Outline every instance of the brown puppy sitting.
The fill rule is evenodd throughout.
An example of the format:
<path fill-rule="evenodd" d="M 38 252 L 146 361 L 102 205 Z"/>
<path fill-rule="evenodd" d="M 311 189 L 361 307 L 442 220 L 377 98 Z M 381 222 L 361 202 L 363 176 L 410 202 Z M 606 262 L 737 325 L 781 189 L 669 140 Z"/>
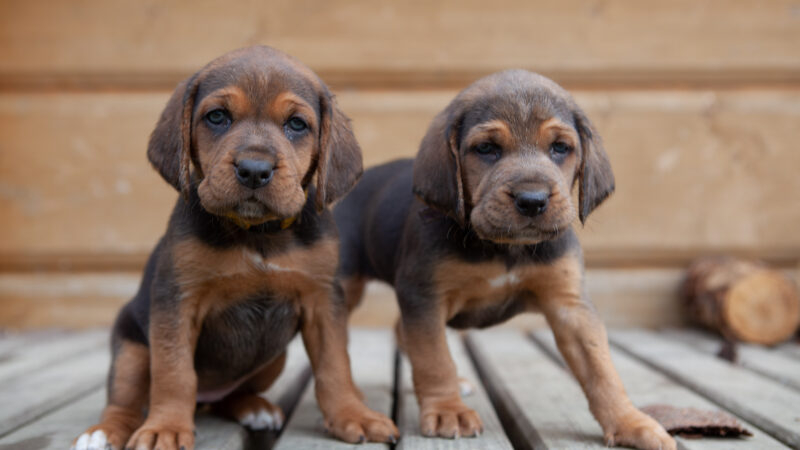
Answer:
<path fill-rule="evenodd" d="M 675 448 L 675 442 L 657 422 L 633 407 L 611 362 L 605 330 L 583 289 L 582 252 L 571 226 L 577 215 L 582 222 L 614 189 L 614 178 L 601 142 L 588 119 L 567 92 L 550 80 L 526 71 L 516 70 L 495 74 L 480 80 L 461 92 L 434 120 L 422 142 L 416 161 L 396 161 L 370 170 L 334 211 L 342 242 L 339 271 L 350 306 L 358 303 L 366 279 L 379 279 L 394 285 L 402 313 L 397 339 L 411 361 L 423 435 L 453 437 L 479 435 L 482 426 L 478 415 L 460 400 L 457 375 L 445 338 L 445 326 L 460 328 L 492 326 L 522 312 L 541 311 L 547 318 L 561 351 L 588 398 L 592 413 L 601 425 L 608 444 L 667 449 Z M 579 185 L 579 206 L 572 205 L 571 188 Z"/>
<path fill-rule="evenodd" d="M 339 109 L 325 85 L 310 69 L 283 53 L 267 47 L 252 47 L 223 55 L 180 84 L 171 97 L 151 137 L 147 156 L 166 181 L 182 193 L 173 211 L 167 230 L 149 259 L 138 294 L 121 311 L 112 332 L 112 363 L 108 380 L 108 402 L 99 424 L 90 428 L 73 443 L 75 449 L 123 448 L 172 450 L 193 448 L 194 413 L 197 401 L 211 403 L 215 410 L 252 428 L 280 428 L 283 418 L 280 409 L 257 395 L 268 388 L 284 367 L 286 346 L 297 331 L 301 331 L 315 377 L 316 396 L 329 431 L 345 441 L 395 441 L 398 431 L 390 419 L 365 407 L 352 381 L 346 346 L 347 309 L 334 278 L 338 256 L 338 241 L 334 221 L 326 206 L 349 189 L 362 173 L 361 154 L 346 117 Z"/>

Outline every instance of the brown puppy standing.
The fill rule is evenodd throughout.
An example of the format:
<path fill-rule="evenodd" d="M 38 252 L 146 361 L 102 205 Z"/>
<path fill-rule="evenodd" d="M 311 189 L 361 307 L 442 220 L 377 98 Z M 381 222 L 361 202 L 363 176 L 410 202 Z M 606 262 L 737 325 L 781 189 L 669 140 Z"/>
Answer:
<path fill-rule="evenodd" d="M 108 380 L 108 402 L 99 424 L 90 428 L 73 443 L 75 449 L 192 449 L 196 402 L 211 402 L 216 410 L 252 428 L 280 428 L 283 418 L 280 409 L 257 395 L 267 389 L 283 368 L 286 344 L 300 330 L 314 371 L 317 400 L 331 434 L 346 441 L 393 441 L 399 433 L 390 419 L 365 407 L 352 381 L 346 346 L 347 309 L 334 278 L 339 245 L 334 221 L 326 206 L 346 192 L 362 173 L 361 153 L 347 120 L 322 82 L 310 69 L 283 53 L 267 47 L 253 47 L 229 53 L 213 61 L 176 88 L 151 137 L 147 156 L 166 181 L 181 192 L 165 234 L 149 259 L 139 293 L 121 311 L 112 332 L 112 363 Z"/>
<path fill-rule="evenodd" d="M 339 271 L 350 306 L 358 304 L 365 281 L 373 277 L 395 285 L 402 316 L 397 337 L 411 361 L 423 435 L 449 437 L 479 435 L 482 426 L 478 415 L 461 401 L 455 367 L 445 341 L 445 328 L 487 327 L 523 312 L 542 311 L 553 331 L 559 348 L 582 387 L 608 444 L 651 449 L 675 449 L 675 442 L 660 425 L 631 404 L 610 359 L 606 332 L 584 291 L 581 247 L 570 225 L 578 215 L 582 222 L 614 189 L 614 177 L 602 144 L 592 125 L 567 92 L 546 77 L 517 69 L 488 76 L 465 89 L 436 117 L 423 140 L 416 161 L 398 161 L 371 169 L 334 211 L 342 242 Z M 571 190 L 576 183 L 579 188 L 579 206 L 572 205 Z"/>

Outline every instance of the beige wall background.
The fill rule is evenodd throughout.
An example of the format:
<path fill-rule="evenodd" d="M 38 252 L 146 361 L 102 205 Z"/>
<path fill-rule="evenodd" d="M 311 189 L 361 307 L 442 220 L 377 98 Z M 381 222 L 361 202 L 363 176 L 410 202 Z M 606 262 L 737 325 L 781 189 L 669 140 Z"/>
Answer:
<path fill-rule="evenodd" d="M 605 319 L 613 325 L 680 324 L 676 295 L 683 267 L 695 256 L 718 252 L 762 258 L 780 268 L 797 268 L 800 257 L 800 1 L 705 1 L 569 0 L 549 2 L 515 0 L 481 1 L 332 1 L 248 2 L 73 0 L 0 1 L 0 327 L 83 327 L 110 323 L 120 305 L 134 293 L 145 258 L 163 230 L 177 196 L 148 165 L 145 156 L 146 140 L 172 88 L 215 56 L 243 45 L 265 44 L 280 48 L 308 64 L 333 88 L 343 109 L 353 120 L 367 166 L 414 154 L 429 121 L 458 91 L 483 74 L 516 66 L 543 73 L 570 89 L 603 135 L 617 178 L 617 193 L 593 215 L 580 233 L 587 259 L 589 290 Z M 376 284 L 352 322 L 363 325 L 390 325 L 396 312 L 390 289 Z M 537 324 L 536 320 L 518 319 L 514 324 Z"/>

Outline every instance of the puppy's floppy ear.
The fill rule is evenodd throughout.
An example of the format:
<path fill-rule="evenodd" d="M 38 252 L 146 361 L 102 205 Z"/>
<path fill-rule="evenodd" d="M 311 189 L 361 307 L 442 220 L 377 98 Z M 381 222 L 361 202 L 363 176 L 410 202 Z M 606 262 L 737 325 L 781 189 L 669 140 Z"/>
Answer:
<path fill-rule="evenodd" d="M 198 73 L 180 83 L 171 96 L 155 128 L 150 137 L 147 153 L 148 158 L 151 163 L 164 179 L 182 194 L 185 199 L 189 196 L 192 157 L 191 153 L 192 117 L 198 85 Z"/>
<path fill-rule="evenodd" d="M 454 117 L 453 111 L 449 108 L 436 116 L 421 143 L 419 151 L 414 162 L 413 177 L 413 192 L 427 205 L 443 212 L 455 219 L 463 227 L 466 223 L 466 216 L 461 166 L 458 141 L 458 129 L 460 118 Z"/>
<path fill-rule="evenodd" d="M 320 109 L 321 121 L 319 139 L 319 151 L 316 164 L 317 185 L 315 205 L 319 211 L 348 192 L 360 177 L 363 172 L 362 154 L 351 127 L 349 118 L 340 110 L 333 97 L 324 87 L 320 97 Z"/>
<path fill-rule="evenodd" d="M 600 137 L 583 111 L 576 107 L 574 114 L 575 124 L 580 137 L 582 154 L 578 175 L 579 183 L 579 215 L 581 222 L 585 223 L 587 216 L 609 196 L 615 190 L 615 180 L 608 157 L 605 151 Z"/>

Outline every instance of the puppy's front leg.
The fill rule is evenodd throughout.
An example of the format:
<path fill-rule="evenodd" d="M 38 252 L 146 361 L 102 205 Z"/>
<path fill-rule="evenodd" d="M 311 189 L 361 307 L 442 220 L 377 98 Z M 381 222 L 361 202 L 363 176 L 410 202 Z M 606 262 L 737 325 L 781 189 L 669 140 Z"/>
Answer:
<path fill-rule="evenodd" d="M 542 301 L 541 307 L 553 332 L 559 349 L 578 380 L 589 402 L 591 412 L 602 427 L 606 444 L 630 446 L 641 449 L 676 449 L 676 443 L 657 422 L 633 406 L 612 363 L 605 328 L 591 305 L 578 295 L 563 293 Z"/>
<path fill-rule="evenodd" d="M 191 450 L 194 445 L 194 423 L 193 418 L 196 406 L 197 376 L 194 367 L 194 352 L 199 331 L 200 320 L 192 299 L 183 298 L 179 303 L 153 301 L 151 306 L 149 335 L 151 362 L 151 384 L 149 409 L 146 421 L 131 437 L 125 448 L 140 450 L 160 449 L 165 450 Z"/>
<path fill-rule="evenodd" d="M 326 427 L 334 436 L 347 442 L 356 443 L 367 440 L 379 442 L 396 442 L 400 431 L 386 415 L 371 410 L 363 402 L 359 393 L 352 380 L 349 357 L 347 351 L 347 309 L 339 291 L 326 292 L 321 290 L 305 296 L 303 307 L 302 326 L 302 336 L 311 363 L 314 376 L 316 398 L 325 420 Z"/>
<path fill-rule="evenodd" d="M 444 308 L 434 302 L 412 302 L 412 307 L 403 308 L 402 323 L 402 331 L 403 347 L 411 362 L 414 387 L 420 409 L 420 426 L 422 434 L 430 437 L 437 436 L 449 438 L 457 438 L 461 436 L 478 436 L 482 431 L 482 422 L 477 413 L 465 405 L 460 397 L 459 382 L 455 365 L 450 354 L 446 339 L 446 321 Z M 410 304 L 400 299 L 401 306 Z M 430 308 L 421 305 L 438 305 Z"/>

